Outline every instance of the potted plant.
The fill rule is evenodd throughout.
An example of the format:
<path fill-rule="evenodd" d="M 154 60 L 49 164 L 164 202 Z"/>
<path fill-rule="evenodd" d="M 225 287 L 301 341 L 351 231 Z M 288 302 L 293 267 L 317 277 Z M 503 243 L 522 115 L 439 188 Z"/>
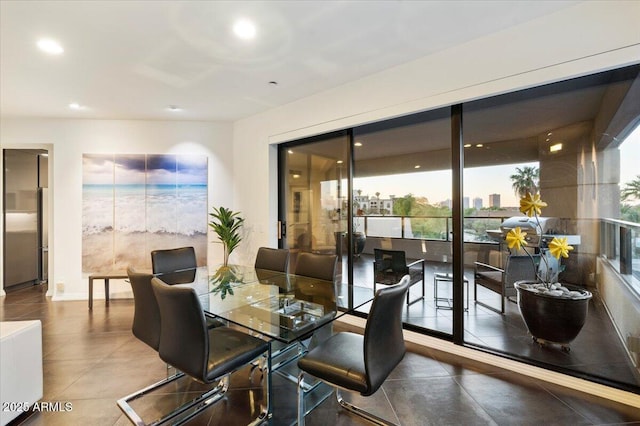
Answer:
<path fill-rule="evenodd" d="M 242 239 L 240 233 L 244 220 L 240 215 L 240 212 L 234 212 L 230 209 L 223 207 L 218 208 L 214 207 L 213 212 L 209 214 L 212 218 L 208 225 L 214 230 L 223 246 L 224 251 L 223 264 L 225 268 L 228 264 L 229 256 L 234 249 L 238 246 Z"/>
<path fill-rule="evenodd" d="M 366 235 L 363 230 L 360 230 L 360 218 L 364 215 L 364 211 L 361 209 L 357 209 L 356 213 L 356 217 L 354 217 L 353 223 L 354 241 L 353 240 L 354 247 L 354 255 L 359 258 L 364 249 L 366 241 Z"/>
<path fill-rule="evenodd" d="M 589 301 L 593 296 L 590 292 L 579 287 L 558 283 L 559 262 L 560 258 L 568 258 L 573 247 L 568 244 L 566 237 L 555 237 L 546 245 L 540 239 L 540 260 L 536 274 L 537 281 L 519 281 L 513 284 L 518 291 L 518 305 L 522 316 L 535 342 L 541 345 L 546 342 L 560 344 L 563 350 L 570 351 L 569 344 L 578 334 L 586 321 Z M 541 199 L 539 194 L 533 195 L 529 191 L 520 201 L 520 211 L 530 217 L 534 217 L 539 236 L 543 235 L 539 217 L 542 208 L 548 205 Z M 527 249 L 526 233 L 519 226 L 510 230 L 506 236 L 507 245 L 511 249 L 523 249 L 534 263 L 535 259 Z"/>

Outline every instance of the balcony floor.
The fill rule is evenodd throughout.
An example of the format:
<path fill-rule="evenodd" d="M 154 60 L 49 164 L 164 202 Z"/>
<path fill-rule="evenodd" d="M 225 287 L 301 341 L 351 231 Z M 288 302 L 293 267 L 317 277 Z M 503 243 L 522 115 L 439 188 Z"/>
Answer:
<path fill-rule="evenodd" d="M 577 338 L 570 344 L 570 352 L 562 351 L 560 347 L 555 345 L 541 347 L 533 341 L 521 317 L 517 303 L 506 302 L 506 313 L 502 315 L 473 303 L 473 270 L 467 270 L 464 275 L 469 281 L 469 310 L 464 315 L 465 341 L 472 344 L 569 369 L 576 371 L 635 386 L 640 386 L 640 377 L 626 353 L 600 299 L 596 292 L 590 304 L 587 321 Z M 405 312 L 403 321 L 412 325 L 451 334 L 453 325 L 451 310 L 436 309 L 434 298 L 434 285 L 433 274 L 439 272 L 451 272 L 451 264 L 438 262 L 427 262 L 425 266 L 425 299 L 413 304 Z M 362 254 L 354 263 L 354 280 L 357 285 L 373 287 L 373 255 Z M 499 295 L 479 286 L 478 291 L 478 299 L 499 309 L 500 303 Z M 421 294 L 420 283 L 411 287 L 411 300 Z M 439 297 L 448 286 L 440 285 L 439 290 Z M 343 262 L 343 277 L 347 273 Z M 366 305 L 363 310 L 368 311 Z"/>

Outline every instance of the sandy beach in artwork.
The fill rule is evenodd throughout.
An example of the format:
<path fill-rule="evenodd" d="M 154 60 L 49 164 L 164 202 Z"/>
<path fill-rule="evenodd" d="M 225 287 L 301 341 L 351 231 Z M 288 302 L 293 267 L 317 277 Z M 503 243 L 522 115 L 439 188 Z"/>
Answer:
<path fill-rule="evenodd" d="M 207 156 L 135 154 L 112 155 L 84 154 L 83 159 L 83 188 L 82 265 L 84 273 L 115 270 L 121 271 L 130 266 L 146 270 L 151 269 L 151 251 L 189 246 L 195 247 L 198 265 L 205 265 L 207 257 Z"/>
<path fill-rule="evenodd" d="M 203 234 L 195 234 L 191 236 L 173 233 L 142 233 L 118 234 L 114 237 L 113 232 L 83 235 L 83 272 L 87 273 L 99 271 L 124 270 L 130 265 L 137 269 L 151 270 L 151 250 L 166 249 L 189 246 L 194 246 L 196 253 L 198 266 L 206 265 L 207 259 L 207 236 Z"/>

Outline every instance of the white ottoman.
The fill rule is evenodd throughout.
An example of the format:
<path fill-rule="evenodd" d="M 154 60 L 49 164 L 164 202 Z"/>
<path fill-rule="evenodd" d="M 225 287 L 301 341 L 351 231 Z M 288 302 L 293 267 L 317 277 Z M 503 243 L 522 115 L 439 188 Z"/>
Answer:
<path fill-rule="evenodd" d="M 0 425 L 5 425 L 31 407 L 36 402 L 42 398 L 43 394 L 42 341 L 41 321 L 37 320 L 31 321 L 16 321 L 0 322 L 0 397 L 2 406 L 0 412 Z"/>

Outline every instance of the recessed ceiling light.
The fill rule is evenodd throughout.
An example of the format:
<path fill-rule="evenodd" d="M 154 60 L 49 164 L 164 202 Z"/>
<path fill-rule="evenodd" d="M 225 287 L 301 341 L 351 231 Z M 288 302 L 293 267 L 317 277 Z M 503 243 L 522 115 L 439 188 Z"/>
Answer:
<path fill-rule="evenodd" d="M 233 27 L 233 31 L 236 35 L 238 37 L 245 40 L 251 39 L 255 37 L 256 33 L 256 28 L 254 24 L 250 21 L 246 19 L 240 19 L 234 23 Z"/>
<path fill-rule="evenodd" d="M 273 86 L 277 86 L 278 84 L 278 82 L 276 81 L 269 81 L 269 85 Z"/>
<path fill-rule="evenodd" d="M 343 164 L 343 161 L 342 160 L 338 160 L 337 163 L 338 164 Z"/>
<path fill-rule="evenodd" d="M 422 167 L 420 165 L 416 165 L 415 164 L 414 169 L 418 169 Z"/>
<path fill-rule="evenodd" d="M 170 105 L 166 108 L 170 111 L 175 112 L 182 111 L 180 110 L 182 109 L 175 105 Z"/>
<path fill-rule="evenodd" d="M 56 41 L 51 39 L 40 39 L 37 43 L 38 48 L 44 52 L 52 55 L 56 55 L 60 54 L 64 52 L 64 50 L 60 44 Z"/>
<path fill-rule="evenodd" d="M 359 147 L 361 147 L 363 144 L 360 142 L 356 142 L 355 141 L 354 146 Z"/>
<path fill-rule="evenodd" d="M 483 144 L 476 144 L 476 147 L 480 148 L 483 147 Z"/>
<path fill-rule="evenodd" d="M 300 178 L 300 175 L 298 174 L 294 174 L 291 176 L 295 179 Z"/>
<path fill-rule="evenodd" d="M 557 143 L 555 144 L 550 146 L 549 151 L 552 152 L 557 152 L 562 150 L 563 148 L 563 147 L 562 143 Z"/>
<path fill-rule="evenodd" d="M 289 153 L 287 154 L 293 154 L 293 151 L 289 149 L 287 152 Z"/>
<path fill-rule="evenodd" d="M 74 110 L 78 110 L 82 109 L 82 107 L 79 103 L 75 102 L 73 102 L 68 105 L 69 108 Z"/>
<path fill-rule="evenodd" d="M 464 148 L 468 148 L 472 146 L 471 144 L 464 144 Z"/>

